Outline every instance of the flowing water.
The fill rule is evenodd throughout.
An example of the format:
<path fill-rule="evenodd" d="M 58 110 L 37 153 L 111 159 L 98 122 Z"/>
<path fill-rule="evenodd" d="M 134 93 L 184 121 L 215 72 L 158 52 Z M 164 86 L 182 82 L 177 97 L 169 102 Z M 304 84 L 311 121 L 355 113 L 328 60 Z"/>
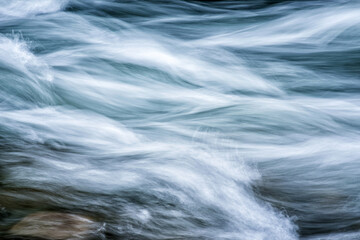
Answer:
<path fill-rule="evenodd" d="M 2 235 L 14 223 L 29 213 L 45 210 L 77 213 L 90 216 L 104 225 L 98 237 L 105 239 L 203 239 L 253 240 L 330 239 L 351 240 L 360 239 L 360 4 L 357 0 L 307 1 L 232 1 L 123 0 L 0 0 L 0 219 Z"/>

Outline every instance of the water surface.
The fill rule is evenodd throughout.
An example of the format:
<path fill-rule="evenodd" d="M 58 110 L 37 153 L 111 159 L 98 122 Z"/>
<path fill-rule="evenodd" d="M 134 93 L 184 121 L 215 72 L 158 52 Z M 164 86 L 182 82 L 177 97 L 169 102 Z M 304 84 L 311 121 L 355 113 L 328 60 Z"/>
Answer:
<path fill-rule="evenodd" d="M 0 221 L 2 234 L 11 225 L 29 213 L 45 210 L 52 210 L 89 215 L 105 225 L 99 237 L 103 239 L 202 239 L 255 240 L 327 239 L 354 240 L 360 238 L 360 7 L 359 1 L 208 1 L 150 0 L 146 1 L 84 0 L 0 0 Z"/>

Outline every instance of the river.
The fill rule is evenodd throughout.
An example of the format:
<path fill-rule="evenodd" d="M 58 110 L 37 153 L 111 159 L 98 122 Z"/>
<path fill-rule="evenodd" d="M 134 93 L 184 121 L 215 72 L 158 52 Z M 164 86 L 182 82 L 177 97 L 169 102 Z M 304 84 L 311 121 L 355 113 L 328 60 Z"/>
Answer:
<path fill-rule="evenodd" d="M 357 240 L 360 236 L 360 2 L 347 0 L 315 1 L 264 1 L 96 0 L 0 0 L 0 223 L 2 234 L 14 223 L 28 214 L 38 211 L 53 211 L 74 212 L 92 217 L 105 226 L 100 239 L 137 239 L 292 240 Z"/>

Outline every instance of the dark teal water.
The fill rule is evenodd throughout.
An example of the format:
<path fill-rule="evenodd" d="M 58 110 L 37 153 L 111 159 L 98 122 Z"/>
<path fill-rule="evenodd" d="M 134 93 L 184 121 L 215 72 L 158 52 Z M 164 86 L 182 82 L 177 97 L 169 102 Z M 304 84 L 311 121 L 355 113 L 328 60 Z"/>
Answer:
<path fill-rule="evenodd" d="M 41 210 L 73 212 L 91 216 L 105 225 L 99 237 L 103 239 L 200 239 L 257 240 L 324 239 L 355 240 L 360 238 L 360 1 L 169 1 L 61 0 L 0 0 L 0 229 L 4 235 L 7 228 L 27 214 Z"/>

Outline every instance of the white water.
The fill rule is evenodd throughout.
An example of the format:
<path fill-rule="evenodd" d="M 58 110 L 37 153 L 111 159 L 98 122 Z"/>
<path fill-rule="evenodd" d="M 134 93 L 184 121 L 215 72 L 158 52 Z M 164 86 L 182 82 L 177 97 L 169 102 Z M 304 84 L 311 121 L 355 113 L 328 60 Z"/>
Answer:
<path fill-rule="evenodd" d="M 360 114 L 359 82 L 360 5 L 355 1 L 331 1 L 327 3 L 315 1 L 286 1 L 276 4 L 241 1 L 200 2 L 192 1 L 15 1 L 0 1 L 0 204 L 3 210 L 0 220 L 3 226 L 10 225 L 27 213 L 39 210 L 60 210 L 92 215 L 107 227 L 101 237 L 108 239 L 222 239 L 268 240 L 309 239 L 358 239 L 360 226 L 359 118 Z"/>

